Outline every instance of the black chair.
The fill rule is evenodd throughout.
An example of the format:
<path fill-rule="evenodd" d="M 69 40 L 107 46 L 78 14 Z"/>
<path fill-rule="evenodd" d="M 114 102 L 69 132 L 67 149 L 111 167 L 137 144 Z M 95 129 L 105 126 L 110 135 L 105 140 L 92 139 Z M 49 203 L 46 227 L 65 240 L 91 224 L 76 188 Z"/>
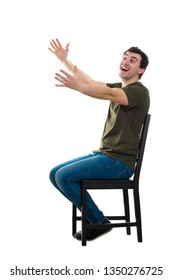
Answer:
<path fill-rule="evenodd" d="M 77 209 L 75 205 L 73 205 L 72 214 L 72 234 L 74 235 L 76 232 L 77 221 L 82 221 L 82 246 L 86 246 L 86 229 L 92 229 L 104 227 L 110 228 L 117 227 L 126 227 L 127 236 L 131 234 L 131 226 L 136 227 L 137 231 L 137 236 L 138 242 L 142 242 L 142 237 L 141 214 L 140 206 L 139 187 L 139 179 L 146 141 L 150 120 L 151 115 L 147 113 L 144 123 L 140 139 L 139 148 L 138 159 L 137 157 L 135 172 L 132 179 L 126 180 L 83 180 L 81 183 L 81 195 L 82 205 L 81 216 L 77 216 Z M 125 220 L 125 222 L 118 223 L 97 224 L 88 224 L 86 221 L 86 191 L 93 189 L 97 190 L 100 189 L 114 189 L 112 190 L 122 189 L 123 193 L 124 209 L 124 216 L 105 216 L 110 220 Z M 132 222 L 130 220 L 129 194 L 128 192 L 129 188 L 133 190 L 134 204 L 134 208 L 136 221 Z"/>

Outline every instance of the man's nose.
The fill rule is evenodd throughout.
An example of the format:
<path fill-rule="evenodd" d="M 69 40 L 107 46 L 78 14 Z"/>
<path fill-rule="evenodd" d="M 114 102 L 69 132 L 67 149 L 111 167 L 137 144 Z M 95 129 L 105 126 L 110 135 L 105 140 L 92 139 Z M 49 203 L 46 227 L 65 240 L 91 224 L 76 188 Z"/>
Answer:
<path fill-rule="evenodd" d="M 124 62 L 124 66 L 125 66 L 129 67 L 130 65 L 130 59 L 128 59 Z"/>

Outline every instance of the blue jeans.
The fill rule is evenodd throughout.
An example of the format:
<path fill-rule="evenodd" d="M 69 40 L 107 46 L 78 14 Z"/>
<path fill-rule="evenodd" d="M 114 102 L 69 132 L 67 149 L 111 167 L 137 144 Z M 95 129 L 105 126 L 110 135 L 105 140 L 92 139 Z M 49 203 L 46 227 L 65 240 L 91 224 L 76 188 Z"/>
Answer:
<path fill-rule="evenodd" d="M 133 170 L 129 167 L 123 162 L 109 157 L 106 155 L 99 153 L 93 153 L 68 161 L 57 166 L 52 169 L 50 173 L 50 180 L 55 187 L 70 201 L 81 211 L 81 187 L 80 182 L 84 179 L 118 179 L 118 180 L 130 178 L 133 174 Z M 88 192 L 87 193 L 87 220 L 92 223 L 101 223 L 104 221 L 105 217 L 99 209 Z"/>

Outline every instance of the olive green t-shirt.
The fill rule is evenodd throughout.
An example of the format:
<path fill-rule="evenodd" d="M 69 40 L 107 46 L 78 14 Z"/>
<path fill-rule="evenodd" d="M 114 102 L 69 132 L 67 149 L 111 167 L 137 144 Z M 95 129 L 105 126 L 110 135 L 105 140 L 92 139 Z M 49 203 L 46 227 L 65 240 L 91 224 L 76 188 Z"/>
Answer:
<path fill-rule="evenodd" d="M 99 150 L 93 152 L 103 153 L 113 158 L 120 160 L 124 162 L 130 167 L 134 170 L 136 160 L 138 153 L 138 147 L 141 130 L 144 122 L 145 117 L 149 109 L 150 102 L 149 93 L 148 89 L 140 82 L 135 82 L 124 87 L 119 83 L 112 84 L 108 83 L 107 86 L 114 88 L 122 88 L 126 94 L 128 99 L 128 106 L 121 105 L 115 102 L 110 102 L 108 113 L 104 128 L 100 146 Z"/>

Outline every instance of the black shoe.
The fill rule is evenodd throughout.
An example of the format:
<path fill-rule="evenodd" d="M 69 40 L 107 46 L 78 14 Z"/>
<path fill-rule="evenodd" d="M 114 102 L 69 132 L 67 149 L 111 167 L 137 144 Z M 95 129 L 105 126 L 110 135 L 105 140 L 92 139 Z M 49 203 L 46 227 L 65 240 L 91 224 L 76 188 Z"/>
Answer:
<path fill-rule="evenodd" d="M 112 228 L 102 227 L 104 228 L 92 229 L 87 229 L 86 232 L 86 240 L 91 241 L 107 233 L 112 230 Z M 82 231 L 80 231 L 74 234 L 74 238 L 75 238 L 80 241 L 82 240 Z M 110 222 L 106 217 L 102 224 L 105 224 L 110 223 Z"/>

